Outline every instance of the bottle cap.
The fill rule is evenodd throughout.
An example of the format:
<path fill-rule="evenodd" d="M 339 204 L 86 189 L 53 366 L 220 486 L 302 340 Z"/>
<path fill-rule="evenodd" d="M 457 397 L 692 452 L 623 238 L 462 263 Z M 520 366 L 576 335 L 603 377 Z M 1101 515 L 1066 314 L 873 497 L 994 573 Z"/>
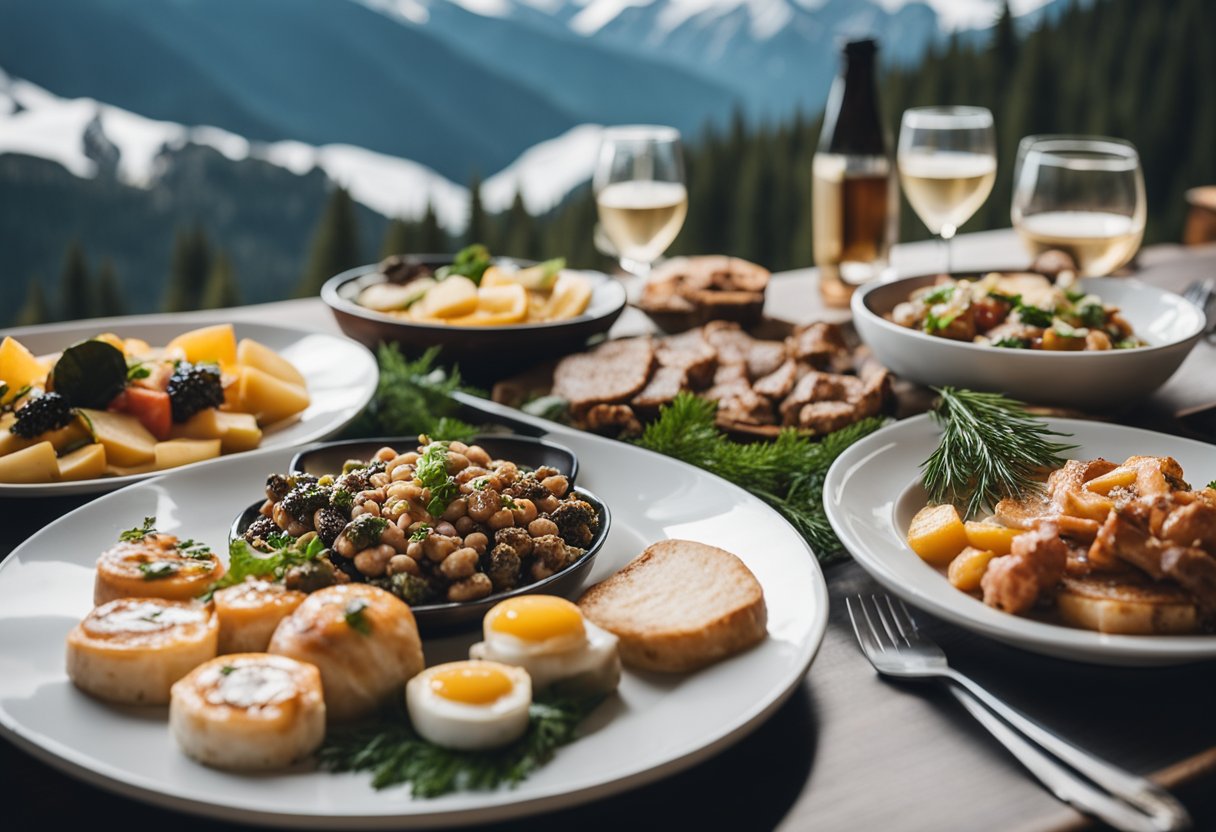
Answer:
<path fill-rule="evenodd" d="M 876 39 L 865 39 L 848 41 L 844 47 L 844 52 L 847 57 L 869 57 L 876 53 L 878 46 Z"/>

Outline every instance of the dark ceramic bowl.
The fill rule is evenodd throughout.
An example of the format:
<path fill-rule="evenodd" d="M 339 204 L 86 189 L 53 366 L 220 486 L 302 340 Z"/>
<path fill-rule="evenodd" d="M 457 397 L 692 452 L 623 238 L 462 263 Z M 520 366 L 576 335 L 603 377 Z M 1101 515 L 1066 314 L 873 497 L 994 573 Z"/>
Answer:
<path fill-rule="evenodd" d="M 595 494 L 577 486 L 573 490 L 596 510 L 600 529 L 584 554 L 571 565 L 549 577 L 507 592 L 494 594 L 473 602 L 449 602 L 415 606 L 411 608 L 421 633 L 430 636 L 477 629 L 490 608 L 505 599 L 528 594 L 548 594 L 571 598 L 577 595 L 596 557 L 607 539 L 611 518 L 608 508 Z M 564 472 L 572 484 L 577 473 L 577 460 L 572 452 L 554 443 L 519 436 L 485 436 L 472 439 L 494 457 L 509 459 L 522 466 L 533 468 L 550 465 Z M 416 445 L 416 436 L 382 440 L 360 440 L 322 444 L 301 452 L 293 461 L 292 469 L 321 474 L 340 471 L 343 462 L 352 458 L 368 458 L 386 444 L 400 448 Z M 260 516 L 259 510 L 264 500 L 258 500 L 242 511 L 233 522 L 229 539 L 238 539 L 250 524 Z M 323 460 L 326 464 L 336 460 L 336 467 L 320 467 Z M 305 467 L 297 467 L 296 462 L 302 460 Z"/>
<path fill-rule="evenodd" d="M 385 280 L 374 265 L 367 265 L 344 272 L 332 278 L 322 286 L 321 297 L 331 309 L 342 331 L 351 338 L 374 349 L 380 343 L 397 343 L 407 355 L 417 355 L 431 347 L 439 347 L 441 362 L 458 364 L 464 377 L 483 384 L 517 372 L 537 361 L 559 357 L 582 349 L 592 337 L 606 332 L 621 314 L 626 304 L 626 291 L 619 281 L 599 272 L 579 272 L 593 281 L 593 295 L 585 314 L 565 321 L 485 327 L 456 326 L 409 321 L 362 307 L 355 300 L 363 288 Z M 445 255 L 418 255 L 413 259 L 432 268 L 450 264 L 452 257 Z M 495 263 L 506 263 L 524 267 L 533 262 L 508 258 L 495 258 Z"/>

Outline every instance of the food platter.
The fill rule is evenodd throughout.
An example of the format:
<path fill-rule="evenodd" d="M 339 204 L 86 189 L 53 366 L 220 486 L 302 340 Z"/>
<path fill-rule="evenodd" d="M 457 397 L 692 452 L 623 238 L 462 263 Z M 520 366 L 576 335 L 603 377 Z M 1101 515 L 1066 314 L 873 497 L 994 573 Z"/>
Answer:
<path fill-rule="evenodd" d="M 98 499 L 52 524 L 21 545 L 0 569 L 0 727 L 7 738 L 39 757 L 83 779 L 128 796 L 180 810 L 232 820 L 296 827 L 399 828 L 479 823 L 550 810 L 602 797 L 686 768 L 740 738 L 771 714 L 801 681 L 823 637 L 827 615 L 827 587 L 813 555 L 794 529 L 754 496 L 677 461 L 556 426 L 550 436 L 579 455 L 581 484 L 594 491 L 613 509 L 613 528 L 588 580 L 603 580 L 656 540 L 675 537 L 708 543 L 733 551 L 751 569 L 762 586 L 768 609 L 768 638 L 753 649 L 694 674 L 670 676 L 627 671 L 618 696 L 605 702 L 585 723 L 585 736 L 558 751 L 557 759 L 512 790 L 458 793 L 430 800 L 415 800 L 403 789 L 372 790 L 367 775 L 322 774 L 307 767 L 254 778 L 207 769 L 190 761 L 175 748 L 159 710 L 116 709 L 101 704 L 71 687 L 63 668 L 63 638 L 90 606 L 92 567 L 100 548 L 131 522 L 155 513 L 161 529 L 201 540 L 222 541 L 242 500 L 233 496 L 233 484 L 255 482 L 290 462 L 291 450 L 258 450 L 190 471 L 179 471 Z M 429 640 L 424 645 L 428 665 L 460 657 L 476 635 Z"/>
<path fill-rule="evenodd" d="M 347 425 L 365 406 L 375 392 L 379 373 L 373 356 L 356 342 L 342 336 L 268 324 L 235 322 L 237 338 L 252 338 L 276 351 L 307 375 L 311 402 L 298 418 L 267 427 L 261 445 L 262 449 L 294 447 L 333 435 Z M 154 344 L 164 344 L 190 328 L 229 322 L 214 314 L 191 316 L 143 316 L 14 329 L 7 332 L 36 354 L 52 354 L 75 342 L 108 331 L 119 332 L 125 337 L 140 338 Z M 26 484 L 0 483 L 0 498 L 101 494 L 153 476 L 155 472 L 69 482 Z M 207 461 L 184 466 L 179 470 L 212 464 Z"/>
<path fill-rule="evenodd" d="M 1097 664 L 1139 666 L 1179 664 L 1216 658 L 1216 635 L 1110 635 L 1006 614 L 953 587 L 942 574 L 915 555 L 904 539 L 912 516 L 926 501 L 920 482 L 920 464 L 936 449 L 941 433 L 928 415 L 898 422 L 854 444 L 838 458 L 825 478 L 825 507 L 833 527 L 849 552 L 882 585 L 911 604 L 969 630 L 1032 652 Z M 1202 484 L 1216 477 L 1216 446 L 1131 427 L 1069 419 L 1047 419 L 1048 425 L 1071 436 L 1065 441 L 1078 446 L 1067 455 L 1080 460 L 1101 457 L 1118 461 L 1132 455 L 1171 456 L 1181 463 L 1189 480 Z"/>

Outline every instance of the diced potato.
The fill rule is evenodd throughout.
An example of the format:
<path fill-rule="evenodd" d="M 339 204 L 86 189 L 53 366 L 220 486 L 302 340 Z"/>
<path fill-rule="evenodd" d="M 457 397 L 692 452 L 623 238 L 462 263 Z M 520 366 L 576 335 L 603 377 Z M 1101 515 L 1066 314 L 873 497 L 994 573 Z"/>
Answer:
<path fill-rule="evenodd" d="M 982 578 L 991 560 L 996 557 L 996 553 L 990 550 L 981 549 L 973 546 L 968 546 L 951 561 L 947 573 L 950 583 L 957 588 L 970 593 L 980 588 Z"/>
<path fill-rule="evenodd" d="M 528 313 L 528 295 L 523 286 L 516 284 L 482 287 L 478 292 L 478 306 L 472 314 L 447 319 L 448 324 L 460 326 L 499 326 L 522 322 Z"/>
<path fill-rule="evenodd" d="M 101 341 L 110 345 L 122 352 L 126 352 L 124 341 L 115 334 L 109 332 L 96 335 L 94 340 Z"/>
<path fill-rule="evenodd" d="M 237 366 L 237 344 L 232 324 L 220 324 L 186 332 L 173 339 L 165 348 L 166 353 L 171 355 L 180 350 L 187 361 L 194 362 L 209 362 L 218 363 L 227 370 Z"/>
<path fill-rule="evenodd" d="M 49 369 L 23 345 L 7 335 L 0 344 L 0 381 L 8 385 L 10 395 L 20 389 L 28 385 L 44 385 Z"/>
<path fill-rule="evenodd" d="M 181 423 L 174 423 L 170 429 L 170 439 L 195 439 L 199 440 L 222 439 L 226 429 L 219 419 L 221 412 L 213 408 L 207 408 L 197 413 L 186 421 Z"/>
<path fill-rule="evenodd" d="M 0 482 L 15 483 L 47 483 L 57 481 L 59 477 L 59 471 L 55 449 L 50 442 L 43 441 L 0 458 Z"/>
<path fill-rule="evenodd" d="M 991 550 L 998 554 L 1009 554 L 1013 539 L 1024 531 L 994 524 L 974 521 L 969 521 L 964 524 L 968 545 L 975 548 Z"/>
<path fill-rule="evenodd" d="M 484 271 L 479 285 L 482 289 L 498 286 L 506 286 L 515 284 L 516 282 L 512 277 L 503 270 L 496 266 L 490 266 Z"/>
<path fill-rule="evenodd" d="M 64 481 L 76 481 L 96 478 L 104 475 L 106 467 L 106 458 L 104 445 L 94 443 L 89 444 L 58 458 L 59 480 Z"/>
<path fill-rule="evenodd" d="M 270 348 L 247 337 L 239 342 L 237 350 L 237 364 L 255 367 L 285 382 L 301 387 L 307 387 L 306 382 L 303 376 L 292 364 Z"/>
<path fill-rule="evenodd" d="M 1114 509 L 1114 504 L 1110 499 L 1103 495 L 1086 491 L 1070 491 L 1065 493 L 1065 500 L 1064 513 L 1071 516 L 1093 520 L 1102 523 Z"/>
<path fill-rule="evenodd" d="M 307 408 L 310 400 L 306 390 L 278 379 L 254 367 L 241 367 L 240 371 L 239 394 L 240 407 L 242 411 L 254 414 L 259 424 L 271 424 L 295 415 Z"/>
<path fill-rule="evenodd" d="M 107 465 L 126 467 L 149 465 L 155 461 L 156 438 L 132 415 L 81 408 L 81 414 L 88 420 L 94 439 L 105 446 Z"/>
<path fill-rule="evenodd" d="M 9 413 L 0 418 L 0 456 L 4 456 L 42 442 L 50 442 L 58 453 L 74 448 L 91 441 L 91 436 L 85 424 L 78 418 L 61 428 L 46 432 L 39 436 L 31 438 L 23 438 L 11 432 L 11 428 L 16 420 L 15 414 Z"/>
<path fill-rule="evenodd" d="M 155 449 L 154 465 L 157 470 L 162 470 L 218 457 L 221 451 L 221 439 L 173 439 L 157 443 Z"/>
<path fill-rule="evenodd" d="M 1126 467 L 1119 467 L 1105 474 L 1088 481 L 1085 485 L 1086 490 L 1094 493 L 1106 495 L 1112 490 L 1118 487 L 1128 487 L 1134 484 L 1137 478 L 1137 472 L 1134 468 Z"/>
<path fill-rule="evenodd" d="M 468 278 L 460 275 L 454 275 L 444 279 L 437 285 L 428 291 L 425 297 L 414 306 L 423 306 L 422 313 L 428 316 L 440 318 L 450 318 L 471 314 L 476 310 L 478 303 L 478 293 L 476 284 Z"/>
<path fill-rule="evenodd" d="M 968 545 L 968 541 L 964 524 L 953 505 L 927 505 L 914 516 L 908 532 L 908 544 L 918 556 L 935 566 L 944 567 Z"/>
<path fill-rule="evenodd" d="M 153 461 L 144 464 L 132 466 L 120 466 L 107 463 L 105 471 L 106 475 L 119 477 L 151 473 L 157 470 Z"/>
<path fill-rule="evenodd" d="M 263 434 L 254 415 L 247 413 L 237 413 L 219 412 L 217 417 L 223 430 L 222 437 L 222 453 L 232 453 L 256 449 L 260 444 Z"/>

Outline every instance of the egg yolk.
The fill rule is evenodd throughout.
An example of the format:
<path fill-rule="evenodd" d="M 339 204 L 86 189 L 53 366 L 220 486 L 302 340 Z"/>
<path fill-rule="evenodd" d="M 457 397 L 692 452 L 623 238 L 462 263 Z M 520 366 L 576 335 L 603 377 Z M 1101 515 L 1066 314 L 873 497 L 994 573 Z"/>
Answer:
<path fill-rule="evenodd" d="M 430 689 L 437 695 L 445 699 L 472 705 L 484 705 L 496 701 L 511 691 L 514 683 L 506 673 L 489 663 L 471 662 L 440 670 L 431 675 L 429 682 Z"/>
<path fill-rule="evenodd" d="M 487 615 L 487 626 L 490 630 L 509 635 L 528 642 L 540 642 L 559 637 L 586 636 L 582 614 L 578 607 L 566 599 L 544 595 L 526 595 L 504 601 L 494 607 Z"/>

